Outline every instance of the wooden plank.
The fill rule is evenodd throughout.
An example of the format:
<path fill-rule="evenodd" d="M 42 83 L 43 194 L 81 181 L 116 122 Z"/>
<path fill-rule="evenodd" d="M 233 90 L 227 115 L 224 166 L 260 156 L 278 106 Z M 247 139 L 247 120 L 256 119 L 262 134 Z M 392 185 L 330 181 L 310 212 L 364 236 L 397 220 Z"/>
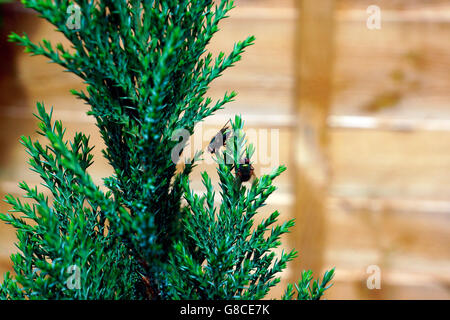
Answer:
<path fill-rule="evenodd" d="M 296 102 L 299 121 L 299 128 L 295 142 L 297 167 L 296 168 L 296 226 L 293 232 L 293 245 L 300 253 L 301 259 L 293 265 L 292 281 L 297 281 L 302 269 L 322 270 L 323 265 L 324 235 L 325 237 L 324 218 L 325 208 L 322 201 L 323 196 L 327 194 L 327 189 L 329 178 L 327 171 L 328 154 L 327 147 L 328 141 L 326 121 L 329 112 L 331 93 L 331 87 L 330 76 L 332 71 L 333 49 L 333 23 L 334 1 L 321 1 L 320 7 L 314 0 L 303 0 L 298 2 L 299 18 L 297 25 L 296 50 L 298 56 L 296 67 Z"/>
<path fill-rule="evenodd" d="M 341 116 L 345 115 L 372 116 L 392 118 L 425 119 L 450 119 L 450 113 L 448 106 L 450 99 L 450 80 L 447 75 L 450 71 L 450 48 L 447 41 L 441 41 L 450 37 L 450 24 L 411 22 L 398 23 L 384 22 L 381 30 L 367 30 L 365 22 L 357 21 L 340 21 L 337 25 L 336 41 L 337 45 L 336 61 L 333 78 L 333 93 L 332 114 Z"/>
<path fill-rule="evenodd" d="M 450 179 L 450 132 L 428 131 L 396 132 L 370 130 L 358 130 L 332 129 L 331 136 L 330 153 L 333 159 L 330 164 L 333 176 L 333 181 L 330 190 L 332 195 L 343 197 L 395 198 L 442 201 L 450 199 L 450 192 L 447 186 Z"/>
<path fill-rule="evenodd" d="M 394 1 L 390 0 L 379 0 L 375 1 L 371 0 L 336 0 L 336 6 L 338 10 L 343 10 L 356 9 L 365 10 L 368 6 L 373 5 L 377 5 L 384 9 L 395 10 L 405 10 L 420 9 L 422 10 L 427 9 L 431 9 L 438 10 L 442 8 L 449 8 L 448 0 L 429 0 L 425 1 L 421 0 L 398 0 Z"/>
<path fill-rule="evenodd" d="M 419 283 L 398 283 L 398 281 L 390 282 L 386 281 L 382 282 L 381 290 L 369 290 L 366 285 L 367 278 L 367 274 L 360 278 L 348 280 L 355 271 L 351 269 L 341 269 L 337 272 L 334 286 L 327 291 L 327 299 L 333 300 L 336 299 L 341 300 L 354 299 L 377 300 L 381 299 L 396 300 L 437 300 L 446 300 L 450 298 L 450 295 L 446 287 L 435 282 L 431 282 L 427 284 Z M 405 277 L 405 273 L 397 272 L 390 272 L 386 274 L 388 278 Z M 406 275 L 409 279 L 418 278 L 415 274 Z"/>
<path fill-rule="evenodd" d="M 430 265 L 435 262 L 436 267 L 440 264 L 450 266 L 450 235 L 448 231 L 450 226 L 450 213 L 419 212 L 415 211 L 400 212 L 386 205 L 378 209 L 370 207 L 352 207 L 349 199 L 342 199 L 337 206 L 329 207 L 326 216 L 328 230 L 326 240 L 327 251 L 360 252 L 373 252 L 373 255 L 368 256 L 367 265 L 383 263 L 392 267 L 391 261 L 410 257 L 422 260 Z M 354 254 L 354 258 L 348 261 L 351 265 L 366 260 L 358 254 Z M 414 265 L 414 271 L 430 271 Z M 343 261 L 351 256 L 346 256 L 346 258 L 337 260 Z"/>
<path fill-rule="evenodd" d="M 422 131 L 443 131 L 445 132 L 450 131 L 450 119 L 430 119 L 408 118 L 389 118 L 385 116 L 369 116 L 347 115 L 333 115 L 328 118 L 327 124 L 330 128 L 341 129 L 363 129 L 383 131 L 399 131 L 403 132 Z"/>

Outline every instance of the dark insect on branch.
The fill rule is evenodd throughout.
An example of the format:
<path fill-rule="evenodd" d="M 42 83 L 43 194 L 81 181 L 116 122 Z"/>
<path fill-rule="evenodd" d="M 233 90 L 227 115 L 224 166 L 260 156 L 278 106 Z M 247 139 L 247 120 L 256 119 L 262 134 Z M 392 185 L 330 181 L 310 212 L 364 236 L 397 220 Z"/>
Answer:
<path fill-rule="evenodd" d="M 250 162 L 250 158 L 245 158 L 240 160 L 241 164 L 236 168 L 236 174 L 239 178 L 241 182 L 245 182 L 249 181 L 252 177 L 256 177 L 254 173 L 254 168 Z"/>
<path fill-rule="evenodd" d="M 222 146 L 226 146 L 226 141 L 229 137 L 231 133 L 231 132 L 228 125 L 230 121 L 229 119 L 222 128 L 211 140 L 208 146 L 208 150 L 211 154 L 215 154 Z"/>

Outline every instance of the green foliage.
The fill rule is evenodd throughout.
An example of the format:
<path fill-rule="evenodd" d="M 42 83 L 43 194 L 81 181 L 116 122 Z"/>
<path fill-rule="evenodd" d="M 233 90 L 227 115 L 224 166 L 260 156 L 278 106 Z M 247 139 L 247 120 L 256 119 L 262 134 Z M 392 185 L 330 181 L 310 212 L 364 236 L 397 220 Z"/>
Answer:
<path fill-rule="evenodd" d="M 75 1 L 81 13 L 80 29 L 70 29 L 68 23 L 71 2 L 63 0 L 23 0 L 24 5 L 37 11 L 71 42 L 71 49 L 45 40 L 36 44 L 25 35 L 12 34 L 9 39 L 22 45 L 33 55 L 42 55 L 80 77 L 86 85 L 86 91 L 73 91 L 74 95 L 88 103 L 105 144 L 104 154 L 115 174 L 104 179 L 105 192 L 94 184 L 87 171 L 93 160 L 88 137 L 78 132 L 71 141 L 64 140 L 64 130 L 60 121 L 53 122 L 42 105 L 38 104 L 39 133 L 49 141 L 45 146 L 28 138 L 21 139 L 30 156 L 31 169 L 40 175 L 51 198 L 24 183 L 19 184 L 32 205 L 10 195 L 5 199 L 12 207 L 11 214 L 1 215 L 0 219 L 17 229 L 19 252 L 12 256 L 15 275 L 8 274 L 0 288 L 0 298 L 21 299 L 233 299 L 261 299 L 280 279 L 276 277 L 296 255 L 295 251 L 284 253 L 277 259 L 273 250 L 280 245 L 280 238 L 293 224 L 293 220 L 277 226 L 278 211 L 254 227 L 254 219 L 258 210 L 275 190 L 271 181 L 285 170 L 283 166 L 255 180 L 247 190 L 238 175 L 243 157 L 251 158 L 254 148 L 245 146 L 242 120 L 237 116 L 233 124 L 234 134 L 224 151 L 219 153 L 217 159 L 222 201 L 218 211 L 214 205 L 214 190 L 210 179 L 205 172 L 202 179 L 207 192 L 201 197 L 192 193 L 189 184 L 189 175 L 197 162 L 199 154 L 180 170 L 172 159 L 172 152 L 179 142 L 173 135 L 181 128 L 193 135 L 195 125 L 234 99 L 235 92 L 225 93 L 222 99 L 214 103 L 205 96 L 211 82 L 239 60 L 245 49 L 253 43 L 254 36 L 237 43 L 228 55 L 221 53 L 215 58 L 206 50 L 221 21 L 234 6 L 233 0 L 189 0 L 129 0 Z M 80 289 L 69 289 L 68 283 L 73 265 L 80 269 Z M 319 298 L 325 289 L 323 282 L 312 289 L 314 298 Z"/>
<path fill-rule="evenodd" d="M 272 250 L 280 245 L 280 236 L 288 231 L 293 224 L 293 220 L 271 228 L 270 234 L 266 236 L 267 231 L 277 220 L 279 213 L 276 211 L 254 228 L 254 219 L 258 210 L 276 189 L 271 182 L 286 169 L 283 165 L 275 169 L 271 174 L 255 179 L 249 189 L 241 182 L 239 176 L 233 174 L 232 169 L 240 165 L 240 159 L 252 153 L 253 147 L 245 148 L 245 138 L 240 117 L 236 117 L 235 121 L 232 125 L 234 133 L 228 141 L 226 150 L 216 158 L 220 183 L 221 204 L 219 208 L 215 207 L 215 192 L 211 181 L 205 171 L 202 175 L 206 193 L 201 196 L 192 193 L 187 177 L 182 182 L 186 194 L 187 212 L 184 223 L 187 239 L 175 245 L 176 253 L 172 262 L 174 269 L 170 276 L 170 291 L 173 296 L 180 299 L 194 298 L 199 299 L 260 299 L 266 296 L 270 288 L 280 281 L 273 277 L 286 267 L 286 263 L 295 257 L 296 252 L 282 253 L 280 259 L 275 259 L 275 254 Z M 234 161 L 223 161 L 226 155 Z"/>
<path fill-rule="evenodd" d="M 333 278 L 335 269 L 333 269 L 326 271 L 321 281 L 317 280 L 314 280 L 311 287 L 311 281 L 313 280 L 312 271 L 308 270 L 302 272 L 302 276 L 298 283 L 294 285 L 297 292 L 297 297 L 294 297 L 295 293 L 292 284 L 288 284 L 286 291 L 282 298 L 284 300 L 290 300 L 294 299 L 299 300 L 319 300 L 323 296 L 324 292 L 332 286 L 332 284 L 329 284 Z"/>
<path fill-rule="evenodd" d="M 5 199 L 13 208 L 11 213 L 21 213 L 21 217 L 12 214 L 0 215 L 0 219 L 14 226 L 17 230 L 19 253 L 13 255 L 12 260 L 16 275 L 14 281 L 7 273 L 6 280 L 0 290 L 0 297 L 15 299 L 57 299 L 72 298 L 85 299 L 89 298 L 96 299 L 134 298 L 132 287 L 134 281 L 132 259 L 128 254 L 127 249 L 114 232 L 107 232 L 106 218 L 124 210 L 111 197 L 111 193 L 103 193 L 92 181 L 86 170 L 92 163 L 91 149 L 88 145 L 89 138 L 78 132 L 72 142 L 64 141 L 64 131 L 61 122 L 51 123 L 50 115 L 46 113 L 42 105 L 38 104 L 38 117 L 41 122 L 39 133 L 49 139 L 49 145 L 43 147 L 39 142 L 35 142 L 24 136 L 21 141 L 30 156 L 29 163 L 33 171 L 39 174 L 43 181 L 43 186 L 50 191 L 54 200 L 51 207 L 48 198 L 35 187 L 31 188 L 24 182 L 20 183 L 20 188 L 26 192 L 25 198 L 33 200 L 33 204 L 24 203 L 10 195 Z M 80 290 L 70 290 L 67 285 L 70 274 L 69 266 L 78 266 L 80 270 Z"/>

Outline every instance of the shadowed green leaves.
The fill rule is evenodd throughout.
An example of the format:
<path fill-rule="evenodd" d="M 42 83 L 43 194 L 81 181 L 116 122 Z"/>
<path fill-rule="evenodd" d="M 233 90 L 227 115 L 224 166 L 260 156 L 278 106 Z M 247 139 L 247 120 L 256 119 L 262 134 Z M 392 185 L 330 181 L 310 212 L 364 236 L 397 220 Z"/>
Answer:
<path fill-rule="evenodd" d="M 13 206 L 9 214 L 1 214 L 0 219 L 14 227 L 17 231 L 19 253 L 12 255 L 16 275 L 14 280 L 8 275 L 0 288 L 0 297 L 16 299 L 86 299 L 90 298 L 107 299 L 134 298 L 134 283 L 124 271 L 132 272 L 134 260 L 129 256 L 126 248 L 111 231 L 115 229 L 112 223 L 121 210 L 109 193 L 105 194 L 95 186 L 86 170 L 92 162 L 91 148 L 88 144 L 89 138 L 78 132 L 72 141 L 65 141 L 61 121 L 51 122 L 51 114 L 47 114 L 42 105 L 38 103 L 39 134 L 47 138 L 48 144 L 44 146 L 28 137 L 23 137 L 22 142 L 30 156 L 29 164 L 32 170 L 39 174 L 43 181 L 44 192 L 39 192 L 37 187 L 31 188 L 24 181 L 18 185 L 25 193 L 26 203 L 10 195 L 6 196 L 6 202 Z M 67 284 L 70 274 L 67 268 L 71 266 L 76 266 L 80 271 L 80 289 L 70 289 Z"/>

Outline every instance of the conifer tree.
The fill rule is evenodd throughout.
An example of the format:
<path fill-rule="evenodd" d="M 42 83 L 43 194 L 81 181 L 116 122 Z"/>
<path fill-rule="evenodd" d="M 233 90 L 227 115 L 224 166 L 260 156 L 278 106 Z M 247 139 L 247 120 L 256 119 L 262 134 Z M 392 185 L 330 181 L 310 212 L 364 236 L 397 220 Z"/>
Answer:
<path fill-rule="evenodd" d="M 173 150 L 179 142 L 172 137 L 176 131 L 182 129 L 193 135 L 195 125 L 222 108 L 236 96 L 235 92 L 225 93 L 221 100 L 214 102 L 206 96 L 210 83 L 240 60 L 246 48 L 255 42 L 252 36 L 236 43 L 230 53 L 213 57 L 206 47 L 235 3 L 231 0 L 32 0 L 23 0 L 24 6 L 35 10 L 71 42 L 70 48 L 44 40 L 35 44 L 25 35 L 12 34 L 9 39 L 21 45 L 32 55 L 42 55 L 80 77 L 86 85 L 85 91 L 71 91 L 91 107 L 88 114 L 94 117 L 105 146 L 103 154 L 113 169 L 113 175 L 104 178 L 104 188 L 95 185 L 87 170 L 93 161 L 88 137 L 83 132 L 67 139 L 62 122 L 54 120 L 42 103 L 37 104 L 38 132 L 47 141 L 43 144 L 24 136 L 21 140 L 29 155 L 30 169 L 39 174 L 50 197 L 24 182 L 19 184 L 29 202 L 9 195 L 5 199 L 12 207 L 10 213 L 0 215 L 0 219 L 16 228 L 18 252 L 11 257 L 15 273 L 7 273 L 0 287 L 0 298 L 7 299 L 262 299 L 279 280 L 279 274 L 296 255 L 296 251 L 284 252 L 277 258 L 273 250 L 280 245 L 279 238 L 293 226 L 293 220 L 277 226 L 278 211 L 254 227 L 257 211 L 275 190 L 272 181 L 286 169 L 282 166 L 246 185 L 242 180 L 243 158 L 250 160 L 255 147 L 246 144 L 242 118 L 237 117 L 231 122 L 232 130 L 228 143 L 217 151 L 217 171 L 220 181 L 221 205 L 215 207 L 215 192 L 209 176 L 203 172 L 204 195 L 196 195 L 190 187 L 189 176 L 200 157 L 200 152 L 180 170 L 172 158 Z M 311 271 L 305 271 L 298 284 L 288 286 L 283 299 L 320 299 L 334 274 L 332 270 L 313 283 Z"/>

